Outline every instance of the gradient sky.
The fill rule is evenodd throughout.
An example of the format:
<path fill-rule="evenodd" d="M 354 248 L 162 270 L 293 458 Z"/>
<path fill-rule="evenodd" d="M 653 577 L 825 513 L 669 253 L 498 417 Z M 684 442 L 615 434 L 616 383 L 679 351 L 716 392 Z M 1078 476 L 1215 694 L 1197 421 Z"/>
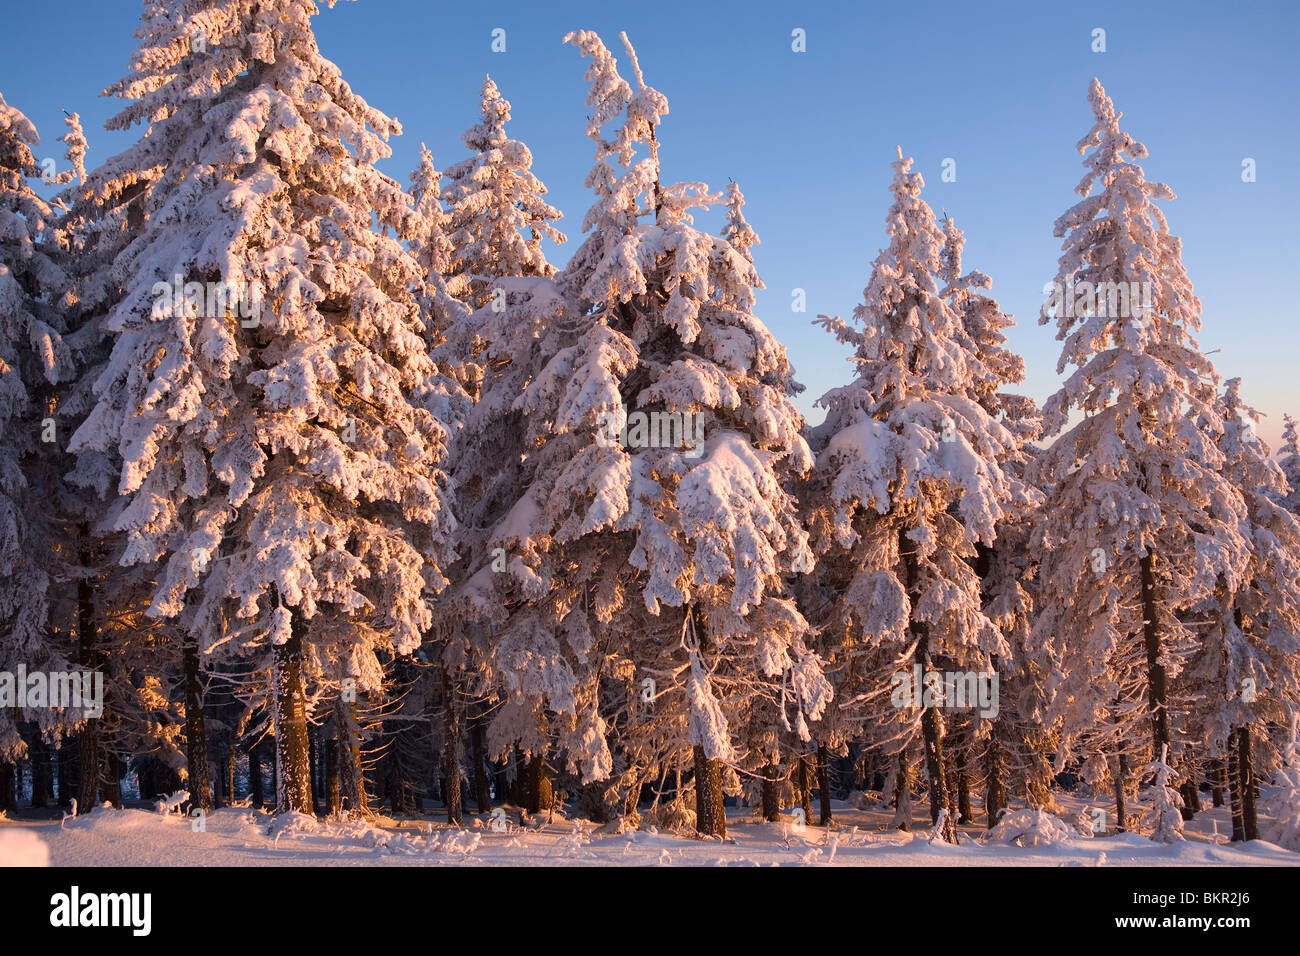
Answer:
<path fill-rule="evenodd" d="M 467 155 L 459 135 L 478 118 L 478 89 L 489 72 L 513 107 L 508 133 L 529 145 L 571 242 L 547 252 L 561 266 L 578 243 L 593 145 L 585 137 L 585 59 L 560 39 L 570 29 L 595 29 L 625 65 L 617 32 L 628 30 L 647 78 L 671 103 L 660 132 L 664 181 L 701 180 L 720 191 L 732 177 L 746 193 L 748 217 L 762 239 L 755 258 L 766 285 L 757 312 L 785 344 L 806 391 L 798 404 L 817 422 L 811 402 L 849 377 L 845 351 L 811 322 L 819 312 L 847 317 L 860 301 L 871 263 L 882 245 L 895 144 L 914 157 L 936 215 L 946 208 L 968 236 L 964 265 L 992 275 L 994 297 L 1021 322 L 1009 336 L 1029 367 L 1024 390 L 1042 402 L 1058 385 L 1059 342 L 1034 320 L 1060 251 L 1052 223 L 1073 201 L 1083 170 L 1074 145 L 1091 127 L 1087 82 L 1097 75 L 1123 114 L 1121 126 L 1148 146 L 1147 177 L 1168 182 L 1179 198 L 1162 204 L 1203 307 L 1202 343 L 1225 377 L 1242 376 L 1244 397 L 1267 415 L 1259 434 L 1276 450 L 1283 412 L 1299 413 L 1300 306 L 1288 284 L 1298 271 L 1300 195 L 1299 69 L 1300 7 L 1295 2 L 865 3 L 680 2 L 438 4 L 422 0 L 343 0 L 315 20 L 319 45 L 360 95 L 404 124 L 382 169 L 405 184 L 423 139 L 442 169 Z M 62 158 L 62 108 L 81 112 L 90 142 L 90 166 L 131 144 L 137 134 L 105 133 L 101 124 L 118 106 L 97 94 L 126 70 L 140 5 L 132 0 L 65 0 L 57 5 L 0 0 L 0 93 L 36 123 L 45 140 L 39 155 Z M 792 289 L 806 289 L 807 312 L 792 312 Z M 806 30 L 806 53 L 791 51 L 793 29 Z M 506 30 L 506 52 L 491 52 L 493 29 Z M 1243 158 L 1256 160 L 1257 181 L 1242 182 Z M 955 159 L 956 182 L 941 182 L 944 158 Z M 722 216 L 714 209 L 696 222 L 716 232 Z M 1091 51 L 1095 28 L 1105 29 L 1106 53 Z"/>

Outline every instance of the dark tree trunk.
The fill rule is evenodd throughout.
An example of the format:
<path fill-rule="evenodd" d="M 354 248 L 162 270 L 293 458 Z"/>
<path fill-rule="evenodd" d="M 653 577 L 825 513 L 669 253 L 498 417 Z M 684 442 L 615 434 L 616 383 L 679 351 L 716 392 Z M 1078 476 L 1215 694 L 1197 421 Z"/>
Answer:
<path fill-rule="evenodd" d="M 61 737 L 58 750 L 57 779 L 59 804 L 65 807 L 70 806 L 70 800 L 77 796 L 79 780 L 78 774 L 79 764 L 78 737 L 74 735 L 66 735 Z"/>
<path fill-rule="evenodd" d="M 1245 829 L 1241 783 L 1239 740 L 1237 729 L 1233 729 L 1229 736 L 1228 771 L 1232 825 L 1231 842 L 1245 841 Z"/>
<path fill-rule="evenodd" d="M 535 814 L 550 809 L 550 796 L 551 786 L 545 771 L 544 757 L 540 754 L 532 754 L 528 763 L 528 774 L 526 790 L 526 809 L 529 814 Z"/>
<path fill-rule="evenodd" d="M 1184 805 L 1180 811 L 1184 822 L 1193 820 L 1196 812 L 1199 808 L 1199 793 L 1196 783 L 1189 778 L 1180 785 L 1180 790 Z"/>
<path fill-rule="evenodd" d="M 763 819 L 767 822 L 780 822 L 779 783 L 780 767 L 775 763 L 770 763 L 764 768 L 761 782 L 762 794 L 762 809 Z"/>
<path fill-rule="evenodd" d="M 265 798 L 261 759 L 258 745 L 253 744 L 247 747 L 247 751 L 249 767 L 249 778 L 250 796 L 252 807 L 260 809 L 265 805 Z"/>
<path fill-rule="evenodd" d="M 1212 807 L 1218 808 L 1224 806 L 1224 791 L 1226 783 L 1225 778 L 1224 761 L 1218 757 L 1210 762 L 1209 776 L 1211 788 Z"/>
<path fill-rule="evenodd" d="M 324 789 L 323 768 L 318 743 L 318 735 L 317 728 L 308 725 L 308 754 L 309 776 L 311 783 L 313 799 L 313 812 L 316 811 L 315 801 L 323 795 Z"/>
<path fill-rule="evenodd" d="M 974 818 L 971 797 L 970 777 L 968 771 L 968 751 L 964 745 L 956 754 L 955 767 L 957 790 L 957 807 L 959 815 L 959 822 L 968 823 L 972 822 Z"/>
<path fill-rule="evenodd" d="M 400 748 L 398 739 L 394 739 L 389 748 L 385 762 L 386 776 L 386 788 L 393 814 L 401 814 L 409 812 L 408 794 Z"/>
<path fill-rule="evenodd" d="M 895 827 L 902 832 L 910 832 L 911 804 L 911 771 L 905 750 L 897 756 L 897 765 L 894 785 Z"/>
<path fill-rule="evenodd" d="M 159 794 L 156 771 L 157 760 L 151 756 L 146 756 L 139 759 L 137 775 L 139 784 L 139 795 L 142 800 L 152 800 L 157 798 Z"/>
<path fill-rule="evenodd" d="M 922 718 L 922 729 L 925 746 L 927 769 L 929 778 L 930 811 L 932 824 L 937 824 L 942 811 L 948 810 L 941 833 L 942 839 L 946 842 L 955 843 L 955 823 L 952 812 L 946 805 L 948 793 L 944 758 L 942 720 L 937 707 L 930 706 L 923 709 Z"/>
<path fill-rule="evenodd" d="M 78 813 L 87 813 L 97 805 L 99 794 L 99 776 L 100 760 L 99 727 L 105 713 L 96 719 L 87 719 L 81 734 L 78 798 Z M 82 577 L 77 584 L 77 619 L 79 660 L 84 668 L 93 668 L 97 662 L 95 605 L 93 585 L 89 579 Z M 79 530 L 79 558 L 85 568 L 93 566 L 94 558 L 89 544 L 90 536 L 89 528 L 83 525 Z"/>
<path fill-rule="evenodd" d="M 1127 820 L 1125 796 L 1125 783 L 1128 773 L 1128 761 L 1126 753 L 1121 752 L 1118 757 L 1117 764 L 1117 771 L 1114 778 L 1114 791 L 1117 821 L 1116 828 L 1117 832 L 1127 832 Z"/>
<path fill-rule="evenodd" d="M 721 760 L 707 758 L 703 745 L 698 744 L 693 747 L 694 758 L 697 814 L 697 832 L 702 835 L 726 837 L 725 813 L 721 779 Z"/>
<path fill-rule="evenodd" d="M 945 768 L 942 719 L 936 706 L 924 707 L 921 720 L 929 787 L 931 818 L 932 824 L 938 824 L 942 810 L 949 809 L 941 833 L 945 842 L 955 843 L 956 839 L 953 815 L 947 804 L 949 800 Z M 898 548 L 904 571 L 903 583 L 909 597 L 913 597 L 919 575 L 916 567 L 915 546 L 907 537 L 906 528 L 898 529 Z M 923 676 L 929 667 L 928 642 L 928 628 L 924 623 L 909 622 L 909 630 L 918 642 L 914 660 L 922 667 Z"/>
<path fill-rule="evenodd" d="M 514 769 L 514 776 L 510 783 L 509 800 L 515 805 L 527 809 L 528 797 L 527 774 L 525 760 L 521 748 L 517 744 L 513 750 L 512 760 Z"/>
<path fill-rule="evenodd" d="M 340 814 L 341 804 L 340 760 L 340 743 L 336 735 L 327 740 L 325 749 L 326 801 L 326 814 L 332 817 Z"/>
<path fill-rule="evenodd" d="M 369 799 L 366 788 L 366 779 L 362 763 L 361 742 L 361 733 L 352 702 L 335 698 L 334 718 L 339 746 L 340 772 L 340 793 L 341 809 L 350 812 L 368 813 Z"/>
<path fill-rule="evenodd" d="M 12 760 L 4 759 L 0 761 L 0 812 L 11 812 L 17 810 L 16 779 L 16 765 Z"/>
<path fill-rule="evenodd" d="M 1258 820 L 1256 805 L 1256 789 L 1257 785 L 1253 769 L 1252 741 L 1250 726 L 1246 725 L 1239 728 L 1237 732 L 1238 744 L 1238 767 L 1244 840 L 1259 840 Z"/>
<path fill-rule="evenodd" d="M 801 754 L 796 765 L 797 798 L 804 815 L 804 822 L 811 824 L 812 819 L 811 798 L 811 787 L 809 770 L 806 756 Z"/>
<path fill-rule="evenodd" d="M 1152 754 L 1158 756 L 1170 742 L 1166 677 L 1165 667 L 1160 660 L 1161 649 L 1155 575 L 1155 555 L 1149 551 L 1140 560 L 1140 592 L 1144 623 L 1143 627 L 1148 669 L 1148 696 L 1152 717 Z"/>
<path fill-rule="evenodd" d="M 192 806 L 206 811 L 213 808 L 208 777 L 208 753 L 203 705 L 203 688 L 197 639 L 187 633 L 182 633 L 182 648 L 185 702 L 186 748 L 190 801 Z"/>
<path fill-rule="evenodd" d="M 819 794 L 819 826 L 830 826 L 832 819 L 829 764 L 829 755 L 824 745 L 819 745 L 817 753 L 817 775 Z"/>
<path fill-rule="evenodd" d="M 493 777 L 493 782 L 495 797 L 498 802 L 504 803 L 509 800 L 508 764 L 507 760 L 496 760 L 493 765 L 494 772 Z"/>
<path fill-rule="evenodd" d="M 473 772 L 478 813 L 490 813 L 492 805 L 485 750 L 483 719 L 481 709 L 470 720 L 471 739 L 471 754 L 473 762 Z"/>
<path fill-rule="evenodd" d="M 311 789 L 308 734 L 301 672 L 302 654 L 302 640 L 305 624 L 300 609 L 291 608 L 291 634 L 284 644 L 274 646 L 274 657 L 277 685 L 275 689 L 277 768 L 276 813 L 294 811 L 314 816 L 314 805 Z"/>
<path fill-rule="evenodd" d="M 235 744 L 229 729 L 223 734 L 223 762 L 222 766 L 223 788 L 225 792 L 225 800 L 227 805 L 233 805 L 237 798 L 236 787 L 236 761 Z"/>
<path fill-rule="evenodd" d="M 104 800 L 109 803 L 116 809 L 122 809 L 121 782 L 121 765 L 119 757 L 116 753 L 110 750 L 105 750 L 102 755 L 101 782 Z"/>
<path fill-rule="evenodd" d="M 987 818 L 986 827 L 991 830 L 996 826 L 1000 813 L 1006 805 L 1006 790 L 1004 780 L 1000 746 L 995 735 L 990 737 L 985 755 L 985 807 Z"/>
<path fill-rule="evenodd" d="M 443 681 L 443 743 L 444 799 L 449 823 L 459 826 L 463 823 L 461 787 L 461 733 L 458 702 L 455 698 L 455 686 L 451 675 L 444 670 Z"/>

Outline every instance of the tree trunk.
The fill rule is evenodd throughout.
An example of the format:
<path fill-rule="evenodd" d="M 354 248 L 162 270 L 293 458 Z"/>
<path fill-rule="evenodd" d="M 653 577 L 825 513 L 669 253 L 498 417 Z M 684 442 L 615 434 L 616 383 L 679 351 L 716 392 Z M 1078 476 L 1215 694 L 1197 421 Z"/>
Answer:
<path fill-rule="evenodd" d="M 496 760 L 493 765 L 493 785 L 497 802 L 504 803 L 509 800 L 508 760 Z"/>
<path fill-rule="evenodd" d="M 929 783 L 931 822 L 937 825 L 942 811 L 948 810 L 941 833 L 944 842 L 955 842 L 955 823 L 952 812 L 947 805 L 948 789 L 945 771 L 942 719 L 937 707 L 925 707 L 922 714 L 922 727 Z"/>
<path fill-rule="evenodd" d="M 509 802 L 517 806 L 527 809 L 528 790 L 526 765 L 524 756 L 520 747 L 516 744 L 513 749 L 511 760 L 513 764 L 514 774 L 509 784 Z"/>
<path fill-rule="evenodd" d="M 929 785 L 929 793 L 932 825 L 938 823 L 942 810 L 948 809 L 948 790 L 944 763 L 943 722 L 936 706 L 924 707 L 921 720 Z M 916 570 L 915 546 L 907 537 L 906 528 L 900 527 L 898 531 L 898 551 L 903 564 L 904 587 L 910 598 L 915 598 L 914 591 L 918 575 Z M 915 659 L 925 673 L 929 666 L 928 643 L 928 627 L 922 623 L 911 621 L 908 629 L 917 640 Z M 955 842 L 955 823 L 951 810 L 946 816 L 941 835 L 945 842 Z"/>
<path fill-rule="evenodd" d="M 797 799 L 802 810 L 805 823 L 811 824 L 812 817 L 811 800 L 811 787 L 808 763 L 805 755 L 800 754 L 796 767 Z"/>
<path fill-rule="evenodd" d="M 251 803 L 254 808 L 261 809 L 265 804 L 264 784 L 259 749 L 255 743 L 247 747 L 247 751 L 249 767 L 249 782 Z"/>
<path fill-rule="evenodd" d="M 326 812 L 328 816 L 333 817 L 339 815 L 341 808 L 340 753 L 340 743 L 337 736 L 332 736 L 326 742 L 325 752 L 326 798 Z"/>
<path fill-rule="evenodd" d="M 1128 762 L 1126 753 L 1121 752 L 1118 756 L 1117 765 L 1117 771 L 1114 777 L 1114 791 L 1117 821 L 1116 828 L 1117 832 L 1126 832 L 1127 828 L 1126 823 L 1127 819 L 1124 787 L 1128 772 Z"/>
<path fill-rule="evenodd" d="M 118 754 L 110 749 L 103 752 L 103 763 L 101 771 L 101 777 L 104 799 L 116 809 L 122 809 L 121 782 L 121 764 Z"/>
<path fill-rule="evenodd" d="M 349 812 L 367 813 L 369 809 L 369 800 L 365 784 L 365 777 L 361 752 L 361 735 L 353 704 L 338 697 L 334 705 L 334 720 L 341 767 L 339 779 L 340 791 L 340 809 Z"/>
<path fill-rule="evenodd" d="M 819 745 L 817 755 L 817 776 L 819 792 L 819 826 L 830 826 L 832 818 L 829 765 L 829 755 L 824 745 Z"/>
<path fill-rule="evenodd" d="M 302 651 L 302 637 L 306 627 L 300 609 L 291 608 L 291 634 L 284 644 L 274 646 L 275 698 L 275 735 L 277 754 L 276 813 L 297 812 L 314 816 L 309 760 L 309 748 L 304 695 L 301 673 Z"/>
<path fill-rule="evenodd" d="M 1216 758 L 1210 762 L 1209 776 L 1211 787 L 1212 807 L 1217 808 L 1224 806 L 1225 773 L 1223 759 Z"/>
<path fill-rule="evenodd" d="M 181 636 L 183 665 L 185 704 L 186 746 L 190 802 L 192 806 L 206 811 L 213 808 L 208 777 L 208 753 L 203 705 L 203 690 L 197 639 L 184 631 Z"/>
<path fill-rule="evenodd" d="M 957 790 L 957 806 L 959 817 L 957 822 L 970 823 L 974 818 L 971 797 L 970 779 L 967 770 L 968 751 L 964 745 L 956 754 L 955 767 Z"/>
<path fill-rule="evenodd" d="M 697 820 L 697 832 L 706 836 L 726 837 L 725 812 L 721 780 L 721 760 L 707 758 L 702 744 L 698 744 L 693 747 L 695 774 Z"/>
<path fill-rule="evenodd" d="M 1196 784 L 1193 780 L 1187 779 L 1179 786 L 1184 805 L 1180 811 L 1184 821 L 1190 821 L 1194 819 L 1195 814 L 1199 808 L 1199 792 Z"/>
<path fill-rule="evenodd" d="M 471 739 L 471 754 L 474 766 L 473 772 L 478 813 L 491 813 L 492 803 L 486 761 L 483 720 L 481 708 L 476 708 L 476 712 L 470 721 Z"/>
<path fill-rule="evenodd" d="M 1003 773 L 1000 744 L 996 738 L 996 728 L 994 734 L 990 737 L 985 755 L 985 807 L 987 819 L 986 827 L 991 830 L 996 826 L 1000 813 L 1006 805 L 1006 791 Z"/>
<path fill-rule="evenodd" d="M 223 756 L 222 773 L 226 804 L 232 806 L 237 798 L 236 777 L 236 759 L 235 744 L 231 730 L 226 730 L 223 735 Z"/>
<path fill-rule="evenodd" d="M 461 786 L 461 747 L 459 711 L 453 679 L 445 669 L 443 679 L 443 743 L 444 799 L 449 823 L 458 826 L 463 824 Z"/>
<path fill-rule="evenodd" d="M 779 782 L 780 767 L 775 763 L 770 763 L 764 768 L 761 782 L 762 794 L 762 809 L 763 819 L 767 822 L 776 822 L 780 821 Z"/>
<path fill-rule="evenodd" d="M 70 800 L 77 796 L 78 784 L 79 754 L 77 747 L 78 739 L 76 735 L 63 735 L 60 740 L 57 758 L 57 783 L 59 804 L 67 808 L 70 804 Z"/>
<path fill-rule="evenodd" d="M 1238 731 L 1234 728 L 1229 734 L 1228 771 L 1232 825 L 1231 842 L 1245 841 L 1245 830 L 1241 784 L 1239 738 Z"/>
<path fill-rule="evenodd" d="M 0 812 L 11 812 L 17 810 L 16 783 L 16 765 L 12 760 L 4 759 L 0 761 Z"/>
<path fill-rule="evenodd" d="M 893 825 L 900 831 L 909 833 L 911 822 L 911 773 L 906 750 L 898 754 L 894 785 L 894 798 L 895 814 Z"/>
<path fill-rule="evenodd" d="M 97 805 L 99 794 L 99 777 L 100 761 L 99 728 L 105 714 L 96 719 L 87 719 L 81 734 L 78 798 L 78 813 L 87 813 Z M 93 668 L 97 662 L 95 605 L 93 584 L 84 576 L 77 582 L 77 618 L 79 661 L 84 668 Z M 90 544 L 90 529 L 83 524 L 79 529 L 79 559 L 84 567 L 93 567 L 94 559 Z"/>
<path fill-rule="evenodd" d="M 545 771 L 544 758 L 542 754 L 532 754 L 527 765 L 526 807 L 528 814 L 536 814 L 545 809 L 550 810 L 550 797 L 551 785 Z"/>
<path fill-rule="evenodd" d="M 1238 765 L 1241 796 L 1241 812 L 1243 824 L 1243 836 L 1246 841 L 1259 840 L 1258 820 L 1256 806 L 1256 782 L 1253 770 L 1252 739 L 1249 724 L 1238 728 Z"/>
<path fill-rule="evenodd" d="M 1144 623 L 1143 627 L 1148 669 L 1148 695 L 1152 718 L 1152 737 L 1153 755 L 1159 755 L 1170 742 L 1166 677 L 1165 667 L 1160 660 L 1161 650 L 1155 576 L 1155 555 L 1149 550 L 1140 560 L 1141 600 Z"/>

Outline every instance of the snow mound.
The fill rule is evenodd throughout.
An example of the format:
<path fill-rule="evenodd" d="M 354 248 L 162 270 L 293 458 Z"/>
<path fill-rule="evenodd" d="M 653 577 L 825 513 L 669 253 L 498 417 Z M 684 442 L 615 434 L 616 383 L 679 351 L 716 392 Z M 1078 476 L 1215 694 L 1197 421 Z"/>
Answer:
<path fill-rule="evenodd" d="M 272 817 L 265 834 L 276 841 L 283 837 L 314 833 L 319 828 L 319 824 L 315 817 L 295 811 L 291 811 Z"/>
<path fill-rule="evenodd" d="M 1041 808 L 1033 809 L 1026 808 L 1005 813 L 982 841 L 984 845 L 1002 844 L 1023 847 L 1039 847 L 1056 845 L 1076 838 L 1078 834 L 1059 818 Z"/>
<path fill-rule="evenodd" d="M 0 828 L 0 867 L 48 867 L 50 863 L 48 846 L 36 834 L 20 828 Z"/>
<path fill-rule="evenodd" d="M 662 805 L 646 815 L 647 820 L 658 828 L 675 832 L 694 831 L 696 824 L 696 816 L 695 811 L 686 805 L 685 801 L 677 798 Z"/>

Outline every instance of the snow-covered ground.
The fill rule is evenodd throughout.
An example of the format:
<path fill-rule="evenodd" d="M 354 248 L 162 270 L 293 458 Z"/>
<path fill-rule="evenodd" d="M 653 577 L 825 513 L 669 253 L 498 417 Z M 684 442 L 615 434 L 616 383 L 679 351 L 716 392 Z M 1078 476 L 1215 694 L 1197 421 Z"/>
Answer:
<path fill-rule="evenodd" d="M 370 824 L 316 820 L 306 817 L 276 820 L 258 810 L 231 808 L 209 813 L 200 832 L 192 820 L 142 809 L 102 809 L 62 823 L 0 818 L 0 865 L 43 865 L 46 853 L 52 866 L 370 866 L 489 865 L 568 866 L 617 865 L 652 866 L 764 865 L 908 866 L 923 865 L 986 866 L 1010 865 L 1107 866 L 1300 865 L 1300 855 L 1263 841 L 1227 846 L 1230 823 L 1227 807 L 1203 811 L 1187 827 L 1187 841 L 1163 846 L 1138 835 L 1072 836 L 1048 846 L 1021 846 L 980 842 L 977 828 L 962 831 L 958 847 L 929 841 L 925 828 L 907 834 L 887 828 L 892 813 L 882 808 L 857 809 L 844 802 L 834 803 L 835 828 L 761 823 L 747 809 L 729 812 L 727 841 L 706 840 L 647 828 L 614 835 L 585 820 L 555 819 L 536 828 L 521 830 L 511 822 L 506 832 L 493 832 L 489 816 L 467 818 L 468 826 L 458 829 L 432 818 L 377 818 Z M 1070 823 L 1086 809 L 1083 802 L 1066 798 L 1060 815 Z"/>

